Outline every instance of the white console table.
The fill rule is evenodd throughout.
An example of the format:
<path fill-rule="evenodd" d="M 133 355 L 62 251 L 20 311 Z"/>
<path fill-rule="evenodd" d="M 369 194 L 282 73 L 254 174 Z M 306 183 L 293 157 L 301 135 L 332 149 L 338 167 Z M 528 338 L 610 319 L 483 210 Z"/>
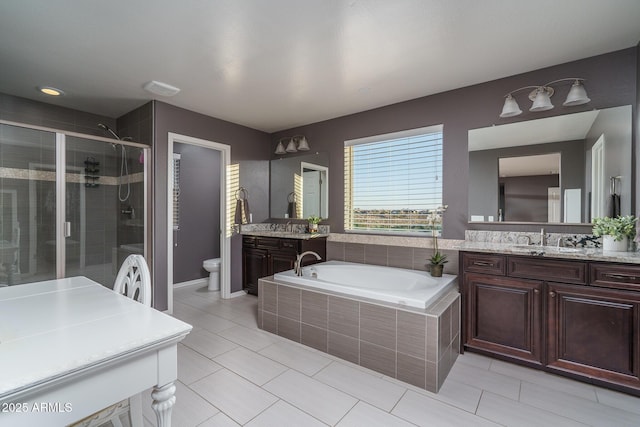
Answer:
<path fill-rule="evenodd" d="M 159 426 L 170 426 L 171 409 L 175 401 L 174 382 L 177 377 L 177 343 L 189 333 L 192 327 L 186 323 L 120 295 L 85 277 L 68 278 L 0 288 L 0 426 L 63 426 L 86 417 L 110 405 L 153 387 L 153 406 Z"/>

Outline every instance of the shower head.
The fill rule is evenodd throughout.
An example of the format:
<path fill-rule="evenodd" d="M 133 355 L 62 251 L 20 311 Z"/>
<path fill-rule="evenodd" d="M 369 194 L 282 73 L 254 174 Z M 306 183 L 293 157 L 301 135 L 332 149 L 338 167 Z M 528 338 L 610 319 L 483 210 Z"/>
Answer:
<path fill-rule="evenodd" d="M 112 134 L 117 140 L 121 140 L 121 139 L 118 134 L 114 131 L 108 126 L 102 123 L 98 123 L 97 126 L 103 130 Z"/>

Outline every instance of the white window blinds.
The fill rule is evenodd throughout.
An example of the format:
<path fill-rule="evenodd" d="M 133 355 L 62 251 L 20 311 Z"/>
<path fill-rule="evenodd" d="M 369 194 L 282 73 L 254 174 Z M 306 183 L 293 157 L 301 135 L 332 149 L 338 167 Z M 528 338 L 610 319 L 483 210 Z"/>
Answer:
<path fill-rule="evenodd" d="M 345 144 L 345 230 L 358 231 L 413 232 L 431 232 L 426 222 L 428 212 L 442 205 L 442 125 L 344 142 Z"/>
<path fill-rule="evenodd" d="M 173 153 L 172 184 L 173 182 L 173 227 L 174 231 L 179 230 L 179 212 L 180 180 L 180 163 L 181 155 L 177 153 Z"/>

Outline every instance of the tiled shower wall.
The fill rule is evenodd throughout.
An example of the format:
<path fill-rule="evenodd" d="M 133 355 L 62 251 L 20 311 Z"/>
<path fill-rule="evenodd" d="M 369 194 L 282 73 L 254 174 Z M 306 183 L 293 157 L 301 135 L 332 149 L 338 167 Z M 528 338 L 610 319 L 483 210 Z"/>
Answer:
<path fill-rule="evenodd" d="M 371 301 L 363 301 L 344 296 L 312 291 L 275 282 L 267 278 L 259 280 L 258 324 L 260 328 L 368 368 L 433 392 L 437 392 L 457 358 L 460 342 L 460 295 L 455 288 L 427 310 L 414 310 L 401 308 L 392 304 L 381 304 Z"/>
<path fill-rule="evenodd" d="M 352 243 L 331 241 L 330 238 L 327 242 L 327 260 L 334 260 L 369 264 L 418 270 L 428 271 L 429 259 L 433 254 L 433 249 L 407 246 L 398 246 L 374 244 Z M 458 275 L 458 250 L 453 250 L 441 249 L 441 252 L 447 255 L 448 263 L 445 264 L 444 273 Z"/>

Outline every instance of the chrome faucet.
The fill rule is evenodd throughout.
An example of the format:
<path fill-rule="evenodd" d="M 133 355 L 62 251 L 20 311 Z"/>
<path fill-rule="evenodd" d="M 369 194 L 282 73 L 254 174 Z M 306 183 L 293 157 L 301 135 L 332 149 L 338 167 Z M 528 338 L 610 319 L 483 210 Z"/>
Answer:
<path fill-rule="evenodd" d="M 531 237 L 528 235 L 523 235 L 519 237 L 524 237 L 527 241 L 527 245 L 531 245 L 532 244 Z"/>
<path fill-rule="evenodd" d="M 544 228 L 541 228 L 540 235 L 540 246 L 546 246 L 547 244 L 547 239 L 546 232 Z"/>
<path fill-rule="evenodd" d="M 297 276 L 301 276 L 303 275 L 302 264 L 302 259 L 307 255 L 314 255 L 318 261 L 322 259 L 320 255 L 315 252 L 311 251 L 306 251 L 301 254 L 296 255 L 296 260 L 294 264 L 294 272 Z"/>

